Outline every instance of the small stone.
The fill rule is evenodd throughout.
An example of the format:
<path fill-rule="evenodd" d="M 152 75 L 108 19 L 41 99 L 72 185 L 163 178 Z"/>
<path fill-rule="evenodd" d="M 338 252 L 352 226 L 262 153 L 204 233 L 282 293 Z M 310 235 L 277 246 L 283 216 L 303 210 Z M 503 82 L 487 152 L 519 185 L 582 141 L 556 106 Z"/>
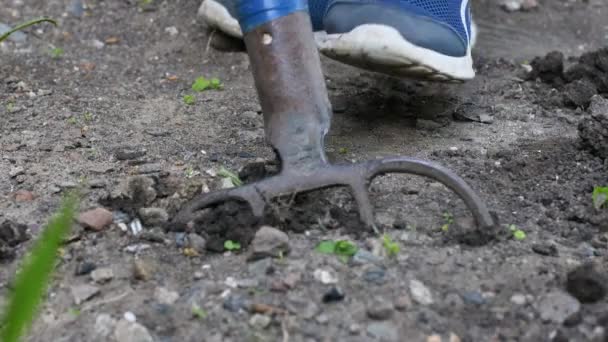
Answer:
<path fill-rule="evenodd" d="M 272 322 L 271 318 L 265 315 L 261 314 L 255 314 L 249 319 L 249 324 L 252 328 L 261 330 L 267 328 L 270 324 Z"/>
<path fill-rule="evenodd" d="M 220 188 L 223 189 L 227 189 L 234 188 L 235 186 L 231 178 L 225 177 L 227 178 L 222 178 L 220 182 Z"/>
<path fill-rule="evenodd" d="M 522 294 L 514 294 L 510 299 L 511 302 L 517 305 L 525 305 L 527 301 L 526 296 Z"/>
<path fill-rule="evenodd" d="M 521 10 L 522 6 L 521 0 L 506 0 L 501 3 L 501 7 L 508 12 L 515 12 Z"/>
<path fill-rule="evenodd" d="M 71 291 L 75 305 L 79 305 L 97 295 L 101 291 L 98 287 L 84 284 L 86 285 L 79 285 L 71 287 Z"/>
<path fill-rule="evenodd" d="M 412 301 L 410 297 L 406 295 L 404 295 L 397 298 L 394 303 L 395 309 L 400 311 L 404 311 L 412 307 Z"/>
<path fill-rule="evenodd" d="M 200 254 L 204 254 L 206 250 L 206 246 L 207 242 L 204 238 L 199 235 L 194 233 L 190 233 L 187 238 L 188 240 L 188 246 L 196 251 Z"/>
<path fill-rule="evenodd" d="M 461 342 L 461 338 L 457 335 L 453 333 L 450 333 L 449 340 L 449 342 Z"/>
<path fill-rule="evenodd" d="M 21 167 L 13 167 L 9 172 L 9 177 L 14 178 L 25 173 L 25 169 Z"/>
<path fill-rule="evenodd" d="M 370 263 L 378 265 L 382 263 L 383 259 L 366 250 L 362 249 L 359 249 L 353 257 L 352 260 L 353 263 L 362 265 Z"/>
<path fill-rule="evenodd" d="M 478 305 L 482 305 L 486 302 L 483 296 L 480 292 L 476 291 L 467 291 L 462 294 L 462 297 L 465 303 L 469 304 Z"/>
<path fill-rule="evenodd" d="M 422 305 L 430 305 L 434 303 L 431 291 L 420 281 L 415 279 L 411 279 L 409 285 L 409 287 L 412 298 L 414 301 Z"/>
<path fill-rule="evenodd" d="M 252 254 L 249 260 L 256 260 L 268 257 L 278 258 L 288 253 L 290 248 L 289 245 L 289 237 L 283 232 L 270 226 L 262 226 L 257 232 L 252 242 Z"/>
<path fill-rule="evenodd" d="M 532 249 L 535 253 L 546 256 L 551 256 L 555 257 L 559 255 L 558 251 L 556 246 L 552 244 L 543 244 L 537 243 L 539 244 L 534 244 L 532 245 Z"/>
<path fill-rule="evenodd" d="M 367 314 L 369 318 L 376 320 L 386 320 L 392 317 L 393 313 L 394 313 L 393 304 L 387 301 L 381 299 L 377 299 L 368 304 L 367 310 Z"/>
<path fill-rule="evenodd" d="M 14 195 L 15 201 L 20 202 L 29 202 L 33 201 L 35 197 L 33 193 L 31 191 L 25 190 L 19 190 L 14 193 Z"/>
<path fill-rule="evenodd" d="M 94 330 L 95 335 L 103 340 L 107 340 L 108 338 L 114 330 L 117 323 L 117 321 L 110 316 L 112 315 L 106 314 L 101 314 L 96 317 L 95 323 Z"/>
<path fill-rule="evenodd" d="M 97 208 L 81 213 L 78 218 L 78 221 L 83 227 L 91 229 L 95 231 L 101 231 L 111 224 L 113 221 L 113 216 L 111 212 L 103 208 Z"/>
<path fill-rule="evenodd" d="M 88 275 L 89 274 L 97 268 L 97 266 L 95 263 L 87 261 L 86 261 L 79 263 L 76 268 L 75 273 L 76 276 Z"/>
<path fill-rule="evenodd" d="M 558 324 L 562 324 L 570 317 L 579 313 L 581 309 L 581 304 L 577 299 L 562 291 L 557 290 L 547 294 L 541 299 L 537 305 L 537 310 L 539 311 L 541 319 L 546 322 L 552 322 Z"/>
<path fill-rule="evenodd" d="M 165 32 L 169 34 L 171 36 L 177 36 L 179 33 L 178 29 L 175 26 L 165 27 Z"/>
<path fill-rule="evenodd" d="M 114 274 L 112 269 L 107 267 L 105 268 L 98 268 L 91 272 L 91 278 L 94 282 L 99 283 L 105 283 L 110 281 L 114 278 Z"/>
<path fill-rule="evenodd" d="M 330 290 L 323 295 L 322 300 L 325 303 L 329 303 L 341 301 L 345 298 L 345 294 L 342 291 L 342 290 L 336 287 L 332 287 Z"/>
<path fill-rule="evenodd" d="M 239 296 L 229 296 L 224 300 L 223 304 L 223 308 L 231 312 L 238 312 L 241 310 L 245 309 L 246 305 L 246 300 L 243 298 Z"/>
<path fill-rule="evenodd" d="M 160 226 L 164 224 L 169 220 L 169 216 L 166 210 L 161 208 L 141 208 L 138 212 L 140 220 L 142 220 L 143 224 L 149 227 Z"/>
<path fill-rule="evenodd" d="M 120 161 L 137 159 L 138 158 L 143 157 L 146 153 L 146 151 L 142 149 L 131 147 L 122 147 L 117 149 L 114 153 L 115 158 Z"/>
<path fill-rule="evenodd" d="M 139 259 L 135 259 L 133 263 L 133 275 L 135 279 L 143 281 L 148 281 L 151 277 L 151 270 L 148 264 L 143 261 L 144 260 Z"/>
<path fill-rule="evenodd" d="M 328 315 L 324 314 L 319 314 L 315 319 L 316 322 L 320 324 L 324 325 L 328 323 L 330 319 Z"/>
<path fill-rule="evenodd" d="M 367 281 L 374 284 L 379 285 L 386 283 L 386 272 L 384 269 L 377 267 L 372 267 L 374 268 L 368 270 L 363 274 L 363 278 Z"/>
<path fill-rule="evenodd" d="M 162 171 L 162 165 L 155 163 L 150 163 L 152 164 L 148 164 L 140 165 L 137 169 L 138 173 L 141 174 L 149 174 L 158 173 Z"/>
<path fill-rule="evenodd" d="M 527 11 L 534 9 L 538 7 L 538 1 L 536 0 L 523 0 L 522 3 L 521 8 L 522 6 L 522 10 Z"/>
<path fill-rule="evenodd" d="M 494 118 L 491 116 L 486 114 L 483 114 L 479 115 L 479 121 L 482 123 L 486 124 L 490 124 L 494 122 Z"/>
<path fill-rule="evenodd" d="M 353 335 L 358 335 L 361 331 L 362 327 L 358 324 L 356 323 L 352 323 L 349 327 L 349 332 Z"/>
<path fill-rule="evenodd" d="M 331 271 L 327 270 L 320 269 L 316 269 L 313 274 L 313 275 L 315 279 L 323 284 L 334 284 L 338 283 L 338 278 Z"/>
<path fill-rule="evenodd" d="M 130 322 L 126 320 L 120 320 L 117 324 L 114 333 L 114 337 L 117 342 L 154 342 L 154 340 L 146 328 L 142 325 L 138 323 L 134 322 Z"/>
<path fill-rule="evenodd" d="M 367 325 L 367 333 L 378 340 L 390 342 L 395 342 L 400 341 L 399 334 L 397 327 L 393 323 L 387 322 L 375 322 Z"/>
<path fill-rule="evenodd" d="M 180 298 L 179 293 L 175 292 L 176 291 L 171 291 L 163 287 L 157 287 L 154 292 L 154 297 L 157 302 L 161 304 L 172 305 Z"/>
<path fill-rule="evenodd" d="M 426 342 L 442 342 L 442 339 L 440 335 L 435 334 L 427 337 Z"/>
<path fill-rule="evenodd" d="M 260 285 L 258 280 L 254 278 L 255 279 L 241 279 L 236 281 L 236 283 L 237 287 L 242 288 L 254 288 Z"/>
<path fill-rule="evenodd" d="M 126 311 L 123 316 L 126 321 L 131 322 L 136 322 L 137 320 L 136 315 L 133 313 L 129 311 Z"/>

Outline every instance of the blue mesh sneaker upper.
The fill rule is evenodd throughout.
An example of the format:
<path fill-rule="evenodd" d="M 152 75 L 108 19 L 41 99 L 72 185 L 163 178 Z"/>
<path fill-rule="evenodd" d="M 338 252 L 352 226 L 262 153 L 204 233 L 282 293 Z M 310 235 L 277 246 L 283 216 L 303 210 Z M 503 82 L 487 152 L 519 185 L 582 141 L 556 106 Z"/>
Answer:
<path fill-rule="evenodd" d="M 325 31 L 329 34 L 349 32 L 361 25 L 370 24 L 380 24 L 395 28 L 406 40 L 415 45 L 424 48 L 452 57 L 461 57 L 466 55 L 471 41 L 471 17 L 469 0 L 309 0 L 308 5 L 311 18 L 315 31 Z M 236 16 L 235 5 L 239 0 L 217 0 L 227 8 L 232 15 Z"/>

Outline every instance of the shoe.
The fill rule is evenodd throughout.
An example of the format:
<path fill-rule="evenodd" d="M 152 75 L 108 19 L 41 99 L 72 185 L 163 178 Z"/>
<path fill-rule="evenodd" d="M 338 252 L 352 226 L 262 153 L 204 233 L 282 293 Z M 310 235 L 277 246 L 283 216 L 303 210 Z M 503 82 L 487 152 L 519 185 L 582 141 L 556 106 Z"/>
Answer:
<path fill-rule="evenodd" d="M 437 81 L 464 81 L 472 79 L 475 75 L 471 54 L 471 50 L 476 40 L 476 27 L 472 20 L 469 0 L 309 0 L 309 11 L 315 32 L 315 38 L 319 51 L 330 58 L 364 69 L 400 77 L 409 77 Z M 242 33 L 236 15 L 235 0 L 204 0 L 199 10 L 199 14 L 208 25 L 234 37 L 242 38 Z"/>

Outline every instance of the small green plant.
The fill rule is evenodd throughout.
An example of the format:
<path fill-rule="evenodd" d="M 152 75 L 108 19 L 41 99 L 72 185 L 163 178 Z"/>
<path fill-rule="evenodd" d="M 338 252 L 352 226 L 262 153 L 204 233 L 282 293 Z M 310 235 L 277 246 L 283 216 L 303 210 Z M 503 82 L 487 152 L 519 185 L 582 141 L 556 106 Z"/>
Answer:
<path fill-rule="evenodd" d="M 443 213 L 444 223 L 441 228 L 441 229 L 443 232 L 447 232 L 452 224 L 454 223 L 454 219 L 452 214 L 448 212 Z"/>
<path fill-rule="evenodd" d="M 70 230 L 75 213 L 77 209 L 78 198 L 74 192 L 64 199 L 61 209 L 51 220 L 41 234 L 30 253 L 25 258 L 13 282 L 12 291 L 9 295 L 6 310 L 2 315 L 0 322 L 0 341 L 7 342 L 17 342 L 24 335 L 31 325 L 51 279 L 59 253 L 60 246 Z"/>
<path fill-rule="evenodd" d="M 67 123 L 68 123 L 72 125 L 76 125 L 78 122 L 76 117 L 72 116 L 71 117 L 67 119 Z"/>
<path fill-rule="evenodd" d="M 5 40 L 12 34 L 18 31 L 22 30 L 26 28 L 40 23 L 47 22 L 52 24 L 57 27 L 57 23 L 55 20 L 47 18 L 37 18 L 39 19 L 34 19 L 23 23 L 18 25 L 10 30 L 1 35 L 0 36 L 0 42 L 4 41 Z"/>
<path fill-rule="evenodd" d="M 349 153 L 348 152 L 347 148 L 341 147 L 343 148 L 339 148 L 339 153 L 344 155 L 345 154 Z"/>
<path fill-rule="evenodd" d="M 83 118 L 85 122 L 91 122 L 93 119 L 93 114 L 89 112 L 85 112 L 83 115 Z"/>
<path fill-rule="evenodd" d="M 608 203 L 608 186 L 604 187 L 595 187 L 592 196 L 593 203 L 594 207 L 598 210 L 603 207 Z"/>
<path fill-rule="evenodd" d="M 525 232 L 517 227 L 516 225 L 512 224 L 510 226 L 509 224 L 509 229 L 512 233 L 513 234 L 513 238 L 519 241 L 521 241 L 525 240 L 527 236 Z"/>
<path fill-rule="evenodd" d="M 400 249 L 400 248 L 399 244 L 391 239 L 391 237 L 385 234 L 383 237 L 383 245 L 389 257 L 394 257 L 399 253 Z"/>
<path fill-rule="evenodd" d="M 187 105 L 194 105 L 195 103 L 195 97 L 192 95 L 184 95 L 183 100 L 183 102 Z"/>
<path fill-rule="evenodd" d="M 221 167 L 219 171 L 218 170 L 217 175 L 223 178 L 227 178 L 230 179 L 233 185 L 238 187 L 243 185 L 243 183 L 241 179 L 234 173 L 230 171 L 224 167 Z"/>
<path fill-rule="evenodd" d="M 50 50 L 50 54 L 53 59 L 57 59 L 61 58 L 64 54 L 64 50 L 61 48 L 57 47 Z"/>
<path fill-rule="evenodd" d="M 195 303 L 193 303 L 191 309 L 192 315 L 197 318 L 201 320 L 207 319 L 208 313 L 198 305 Z"/>
<path fill-rule="evenodd" d="M 353 243 L 349 241 L 343 240 L 334 241 L 330 240 L 326 240 L 319 243 L 315 249 L 317 252 L 325 254 L 332 254 L 338 256 L 343 262 L 347 262 L 349 258 L 355 255 L 358 251 L 358 247 Z"/>
<path fill-rule="evenodd" d="M 77 308 L 71 308 L 70 307 L 69 312 L 72 316 L 77 317 L 81 314 L 81 311 Z"/>
<path fill-rule="evenodd" d="M 241 249 L 241 247 L 240 243 L 232 241 L 233 240 L 228 240 L 224 242 L 224 248 L 229 251 L 237 251 Z"/>
<path fill-rule="evenodd" d="M 208 90 L 219 90 L 223 89 L 223 85 L 219 79 L 217 78 L 208 79 L 204 77 L 200 76 L 202 77 L 198 77 L 192 85 L 192 89 L 195 91 L 200 92 Z"/>
<path fill-rule="evenodd" d="M 14 102 L 8 102 L 6 105 L 6 109 L 9 113 L 14 111 L 15 106 Z"/>

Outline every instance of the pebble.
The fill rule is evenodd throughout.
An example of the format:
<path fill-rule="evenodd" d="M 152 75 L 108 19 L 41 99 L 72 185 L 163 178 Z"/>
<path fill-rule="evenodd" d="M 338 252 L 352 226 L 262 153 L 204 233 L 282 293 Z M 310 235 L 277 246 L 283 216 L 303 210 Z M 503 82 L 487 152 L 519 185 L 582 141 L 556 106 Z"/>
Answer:
<path fill-rule="evenodd" d="M 190 233 L 187 237 L 188 242 L 188 246 L 198 252 L 199 254 L 203 254 L 205 252 L 206 248 L 207 240 L 202 237 L 199 235 L 194 233 Z"/>
<path fill-rule="evenodd" d="M 13 167 L 9 172 L 9 176 L 12 178 L 14 178 L 25 173 L 25 169 L 21 167 Z"/>
<path fill-rule="evenodd" d="M 415 279 L 411 279 L 409 283 L 409 287 L 412 298 L 414 301 L 422 305 L 430 305 L 434 303 L 434 301 L 430 289 L 424 285 L 421 281 Z"/>
<path fill-rule="evenodd" d="M 137 169 L 138 173 L 141 174 L 148 174 L 157 173 L 161 172 L 163 166 L 157 163 L 151 163 L 149 164 L 140 165 Z"/>
<path fill-rule="evenodd" d="M 100 338 L 100 340 L 108 340 L 108 338 L 114 330 L 117 323 L 116 319 L 113 319 L 111 315 L 107 314 L 99 314 L 95 320 L 94 332 L 96 336 Z"/>
<path fill-rule="evenodd" d="M 510 300 L 513 304 L 520 305 L 525 305 L 527 301 L 526 296 L 518 293 L 519 294 L 514 294 L 510 299 Z"/>
<path fill-rule="evenodd" d="M 265 315 L 261 314 L 254 314 L 249 320 L 249 324 L 252 328 L 257 329 L 264 329 L 268 327 L 271 324 L 272 320 L 271 318 Z"/>
<path fill-rule="evenodd" d="M 316 269 L 313 274 L 313 275 L 315 279 L 323 284 L 334 284 L 338 283 L 338 277 L 328 270 L 318 269 Z"/>
<path fill-rule="evenodd" d="M 330 290 L 323 295 L 322 300 L 325 303 L 329 303 L 341 301 L 345 298 L 345 296 L 344 292 L 340 289 L 336 287 L 332 287 Z"/>
<path fill-rule="evenodd" d="M 372 263 L 372 264 L 376 264 L 378 265 L 382 263 L 383 259 L 366 250 L 362 249 L 359 249 L 356 254 L 352 257 L 352 263 L 362 265 Z"/>
<path fill-rule="evenodd" d="M 121 320 L 116 324 L 116 328 L 114 332 L 114 337 L 117 342 L 154 342 L 154 340 L 148 331 L 147 328 L 140 324 L 135 322 L 130 322 L 126 320 Z"/>
<path fill-rule="evenodd" d="M 87 261 L 82 261 L 84 262 L 79 263 L 76 268 L 75 273 L 76 276 L 80 276 L 89 274 L 97 268 L 97 266 L 95 263 Z"/>
<path fill-rule="evenodd" d="M 103 268 L 98 268 L 91 272 L 91 278 L 94 282 L 99 283 L 103 283 L 111 281 L 114 277 L 114 274 L 112 269 L 107 267 Z"/>
<path fill-rule="evenodd" d="M 252 249 L 252 255 L 250 256 L 250 260 L 257 260 L 269 257 L 277 258 L 283 256 L 290 251 L 288 235 L 283 232 L 275 228 L 267 226 L 262 226 L 256 233 L 251 245 Z"/>
<path fill-rule="evenodd" d="M 442 339 L 440 335 L 435 334 L 427 337 L 426 342 L 442 342 Z"/>
<path fill-rule="evenodd" d="M 541 320 L 545 322 L 552 322 L 558 324 L 562 324 L 570 317 L 579 313 L 581 309 L 581 304 L 577 299 L 566 293 L 559 290 L 554 291 L 549 293 L 542 298 L 537 305 L 537 310 L 539 311 Z"/>
<path fill-rule="evenodd" d="M 486 302 L 483 296 L 480 292 L 476 291 L 467 291 L 462 294 L 462 297 L 465 303 L 469 304 L 478 305 L 482 305 Z"/>
<path fill-rule="evenodd" d="M 33 193 L 31 191 L 25 190 L 22 189 L 15 192 L 14 195 L 15 201 L 20 202 L 29 202 L 33 201 L 35 197 Z"/>
<path fill-rule="evenodd" d="M 91 229 L 95 231 L 101 231 L 111 224 L 113 221 L 113 217 L 112 213 L 104 208 L 96 208 L 91 210 L 81 213 L 77 219 L 78 223 L 87 228 Z"/>
<path fill-rule="evenodd" d="M 78 305 L 90 299 L 96 295 L 100 292 L 99 288 L 95 286 L 85 284 L 83 285 L 77 285 L 71 287 L 71 291 L 75 304 Z"/>
<path fill-rule="evenodd" d="M 157 302 L 161 304 L 172 305 L 178 300 L 180 296 L 178 292 L 168 290 L 167 288 L 163 287 L 157 287 L 154 292 L 154 297 Z"/>
<path fill-rule="evenodd" d="M 365 280 L 369 282 L 377 285 L 381 285 L 385 283 L 386 283 L 386 271 L 383 269 L 378 267 L 374 267 L 373 269 L 368 270 L 364 272 L 363 277 Z"/>
<path fill-rule="evenodd" d="M 139 259 L 135 259 L 133 263 L 133 274 L 134 278 L 138 280 L 145 281 L 149 280 L 151 277 L 151 270 L 148 264 L 146 264 L 143 260 Z"/>
<path fill-rule="evenodd" d="M 395 309 L 400 311 L 404 311 L 412 307 L 412 301 L 410 297 L 406 295 L 404 295 L 397 298 L 396 299 L 394 303 Z"/>
<path fill-rule="evenodd" d="M 149 226 L 147 227 L 161 226 L 169 220 L 169 216 L 166 210 L 159 208 L 142 208 L 138 210 L 139 217 L 142 221 L 144 225 Z"/>
<path fill-rule="evenodd" d="M 396 326 L 392 323 L 388 322 L 375 322 L 367 325 L 367 333 L 373 337 L 379 340 L 384 341 L 396 342 L 400 340 L 398 330 Z"/>
<path fill-rule="evenodd" d="M 171 36 L 177 36 L 179 33 L 178 29 L 175 26 L 165 27 L 165 32 L 169 34 Z"/>
<path fill-rule="evenodd" d="M 369 303 L 366 311 L 369 318 L 376 320 L 386 320 L 392 317 L 394 312 L 393 305 L 392 303 L 382 299 L 376 299 Z"/>
<path fill-rule="evenodd" d="M 137 318 L 135 314 L 129 311 L 126 311 L 123 316 L 125 320 L 127 320 L 129 322 L 136 322 L 137 320 Z"/>
<path fill-rule="evenodd" d="M 238 312 L 241 310 L 245 309 L 246 305 L 246 300 L 243 298 L 239 296 L 229 296 L 224 300 L 223 304 L 223 308 L 231 312 Z"/>
<path fill-rule="evenodd" d="M 324 325 L 328 323 L 330 319 L 328 315 L 324 314 L 319 314 L 315 319 L 316 322 L 320 324 Z"/>

